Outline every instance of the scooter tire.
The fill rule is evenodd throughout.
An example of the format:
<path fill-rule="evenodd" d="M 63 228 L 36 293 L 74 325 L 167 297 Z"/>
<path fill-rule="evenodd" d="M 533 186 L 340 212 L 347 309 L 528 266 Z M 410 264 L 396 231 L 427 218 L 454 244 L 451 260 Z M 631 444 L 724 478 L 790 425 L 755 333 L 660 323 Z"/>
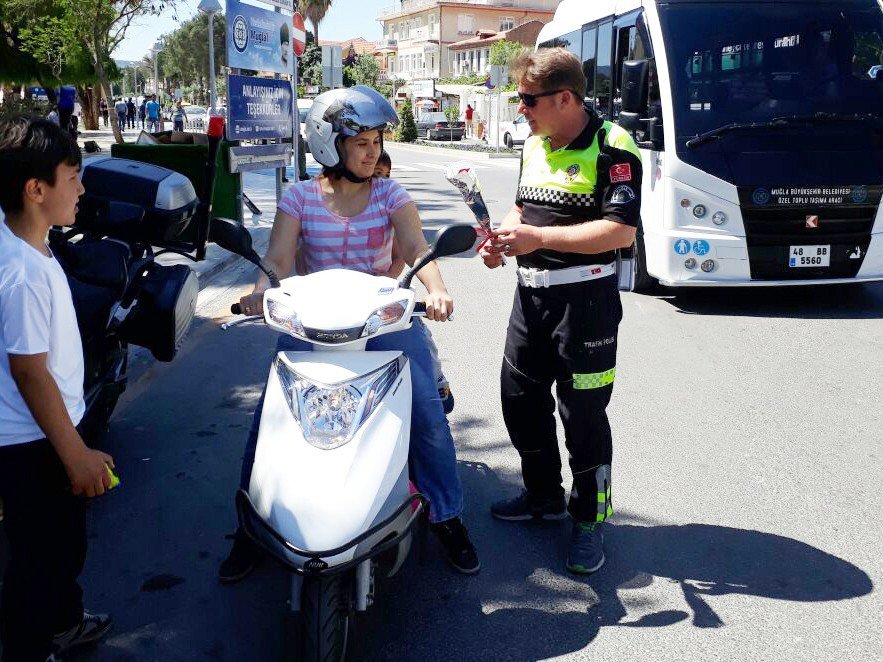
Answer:
<path fill-rule="evenodd" d="M 305 577 L 303 584 L 301 598 L 302 636 L 302 661 L 307 662 L 339 662 L 345 659 L 353 584 L 352 573 L 344 573 L 340 575 L 325 577 Z"/>

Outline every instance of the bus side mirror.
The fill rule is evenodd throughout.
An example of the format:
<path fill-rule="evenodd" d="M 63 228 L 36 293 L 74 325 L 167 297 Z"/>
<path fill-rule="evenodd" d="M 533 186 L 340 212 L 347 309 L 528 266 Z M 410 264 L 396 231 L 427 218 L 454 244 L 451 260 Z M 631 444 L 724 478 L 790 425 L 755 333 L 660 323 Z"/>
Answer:
<path fill-rule="evenodd" d="M 641 117 L 645 115 L 648 107 L 649 89 L 649 61 L 645 60 L 623 61 L 621 79 L 621 98 L 622 102 L 619 123 L 628 130 L 639 130 L 641 126 Z"/>

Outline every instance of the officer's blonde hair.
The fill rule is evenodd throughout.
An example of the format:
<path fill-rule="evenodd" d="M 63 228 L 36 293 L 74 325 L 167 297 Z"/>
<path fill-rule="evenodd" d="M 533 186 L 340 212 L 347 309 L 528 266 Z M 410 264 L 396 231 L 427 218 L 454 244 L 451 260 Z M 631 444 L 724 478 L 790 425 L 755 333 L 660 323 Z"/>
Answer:
<path fill-rule="evenodd" d="M 573 54 L 564 48 L 543 48 L 533 52 L 524 53 L 516 59 L 513 65 L 513 71 L 515 79 L 518 83 L 540 88 L 544 91 L 564 89 L 572 91 L 577 97 L 577 101 L 581 102 L 585 96 L 586 88 L 586 80 L 580 60 Z"/>

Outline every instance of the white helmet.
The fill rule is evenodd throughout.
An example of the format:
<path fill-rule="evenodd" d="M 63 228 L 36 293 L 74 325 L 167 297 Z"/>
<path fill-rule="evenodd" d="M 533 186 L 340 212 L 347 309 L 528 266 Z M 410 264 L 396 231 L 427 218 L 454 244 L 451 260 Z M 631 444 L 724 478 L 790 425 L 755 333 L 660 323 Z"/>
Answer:
<path fill-rule="evenodd" d="M 387 127 L 398 125 L 399 119 L 391 104 L 377 91 L 363 84 L 349 88 L 331 90 L 316 97 L 307 115 L 305 122 L 305 137 L 314 158 L 321 164 L 330 168 L 342 168 L 343 161 L 338 138 L 350 137 L 366 131 L 378 129 L 382 133 Z"/>

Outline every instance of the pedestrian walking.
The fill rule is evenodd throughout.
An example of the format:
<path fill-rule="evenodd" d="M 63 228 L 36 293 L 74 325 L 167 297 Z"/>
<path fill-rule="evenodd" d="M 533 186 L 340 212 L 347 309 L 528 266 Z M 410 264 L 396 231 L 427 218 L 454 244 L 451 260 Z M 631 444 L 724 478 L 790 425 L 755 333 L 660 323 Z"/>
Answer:
<path fill-rule="evenodd" d="M 134 129 L 135 127 L 136 110 L 136 106 L 131 96 L 126 103 L 127 112 L 126 114 L 128 127 Z"/>
<path fill-rule="evenodd" d="M 71 226 L 83 187 L 77 174 L 82 159 L 74 139 L 62 128 L 46 120 L 13 119 L 0 122 L 0 203 L 7 216 L 0 223 L 0 364 L 0 495 L 9 554 L 0 601 L 0 637 L 6 662 L 41 662 L 104 636 L 111 627 L 111 618 L 83 610 L 83 592 L 78 581 L 87 554 L 86 498 L 103 495 L 111 485 L 113 460 L 105 453 L 87 448 L 77 429 L 85 410 L 83 387 L 84 362 L 80 335 L 67 277 L 45 242 L 51 226 Z"/>
<path fill-rule="evenodd" d="M 156 94 L 150 96 L 150 100 L 147 101 L 145 109 L 148 127 L 148 131 L 152 133 L 156 133 L 160 131 L 160 115 L 161 109 L 160 105 L 156 100 Z"/>
<path fill-rule="evenodd" d="M 473 118 L 474 110 L 471 104 L 467 104 L 465 112 L 465 117 L 466 129 L 467 135 L 471 137 L 473 134 Z"/>
<path fill-rule="evenodd" d="M 503 415 L 510 438 L 520 456 L 524 490 L 519 496 L 493 504 L 491 514 L 501 520 L 561 519 L 570 514 L 574 524 L 565 567 L 577 574 L 593 573 L 604 564 L 603 525 L 613 514 L 611 487 L 612 434 L 606 411 L 611 398 L 616 370 L 617 335 L 622 312 L 615 269 L 616 249 L 632 246 L 639 218 L 642 172 L 639 152 L 628 132 L 599 116 L 583 101 L 587 84 L 579 59 L 563 48 L 544 49 L 518 57 L 513 67 L 520 100 L 518 111 L 526 117 L 533 135 L 525 141 L 515 204 L 480 254 L 488 268 L 500 266 L 503 255 L 516 257 L 518 285 L 509 322 L 501 373 Z M 554 415 L 553 382 L 573 476 L 569 501 L 565 501 Z"/>
<path fill-rule="evenodd" d="M 138 112 L 141 128 L 143 130 L 145 129 L 146 115 L 146 106 L 148 99 L 147 97 L 144 97 L 139 107 Z"/>
<path fill-rule="evenodd" d="M 127 106 L 125 102 L 121 96 L 116 102 L 114 108 L 118 118 L 118 122 L 119 126 L 121 132 L 125 130 L 126 126 L 126 122 Z"/>
<path fill-rule="evenodd" d="M 106 99 L 102 97 L 99 103 L 99 111 L 103 121 L 103 125 L 105 128 L 108 127 L 109 121 L 109 117 L 108 104 Z"/>
<path fill-rule="evenodd" d="M 187 114 L 183 107 L 181 100 L 177 100 L 172 114 L 173 126 L 174 131 L 184 131 L 185 122 L 187 121 Z"/>

